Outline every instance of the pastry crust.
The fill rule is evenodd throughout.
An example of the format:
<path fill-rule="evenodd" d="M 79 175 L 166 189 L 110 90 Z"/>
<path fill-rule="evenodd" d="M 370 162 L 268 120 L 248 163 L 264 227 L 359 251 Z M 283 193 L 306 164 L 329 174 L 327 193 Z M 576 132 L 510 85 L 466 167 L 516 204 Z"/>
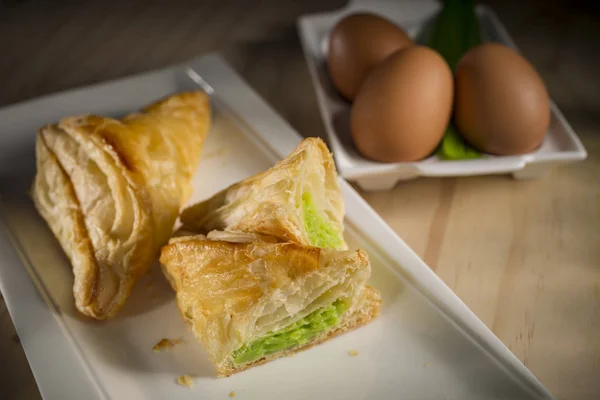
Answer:
<path fill-rule="evenodd" d="M 181 216 L 181 221 L 184 229 L 204 234 L 212 230 L 225 230 L 258 233 L 275 237 L 285 242 L 289 241 L 304 245 L 312 245 L 304 220 L 303 196 L 308 194 L 317 211 L 340 237 L 339 249 L 347 248 L 343 238 L 344 203 L 333 159 L 324 142 L 317 138 L 307 138 L 301 142 L 291 154 L 268 170 L 237 183 L 218 193 L 211 198 L 184 210 Z"/>
<path fill-rule="evenodd" d="M 245 366 L 234 367 L 231 359 L 232 353 L 243 345 L 289 325 L 322 307 L 327 306 L 338 300 L 344 301 L 348 307 L 342 325 L 332 329 L 344 331 L 369 320 L 375 316 L 379 307 L 371 301 L 365 302 L 377 295 L 365 296 L 365 286 L 371 271 L 367 255 L 363 250 L 343 251 L 303 246 L 293 243 L 268 243 L 262 242 L 234 243 L 223 241 L 211 241 L 202 236 L 176 238 L 163 248 L 160 259 L 165 275 L 177 293 L 177 304 L 184 319 L 191 324 L 194 333 L 205 349 L 220 375 L 227 375 Z M 325 340 L 326 336 L 314 339 L 312 343 Z"/>
<path fill-rule="evenodd" d="M 225 362 L 217 367 L 217 377 L 226 377 L 253 367 L 258 366 L 282 357 L 292 356 L 301 351 L 307 350 L 330 339 L 363 326 L 375 319 L 379 315 L 382 301 L 378 291 L 367 285 L 364 290 L 362 306 L 356 308 L 354 312 L 348 313 L 340 325 L 329 331 L 322 334 L 305 345 L 276 353 L 244 365 L 236 366 L 231 363 Z"/>
<path fill-rule="evenodd" d="M 139 112 L 127 116 L 121 121 L 110 118 L 91 115 L 63 118 L 58 123 L 43 127 L 38 134 L 36 142 L 37 171 L 32 190 L 32 196 L 37 209 L 55 235 L 72 264 L 75 280 L 73 290 L 77 309 L 85 314 L 98 319 L 111 318 L 123 306 L 135 282 L 148 268 L 155 259 L 160 248 L 170 237 L 179 209 L 191 194 L 190 180 L 197 166 L 210 121 L 210 109 L 207 95 L 201 92 L 190 92 L 172 96 L 153 104 Z"/>

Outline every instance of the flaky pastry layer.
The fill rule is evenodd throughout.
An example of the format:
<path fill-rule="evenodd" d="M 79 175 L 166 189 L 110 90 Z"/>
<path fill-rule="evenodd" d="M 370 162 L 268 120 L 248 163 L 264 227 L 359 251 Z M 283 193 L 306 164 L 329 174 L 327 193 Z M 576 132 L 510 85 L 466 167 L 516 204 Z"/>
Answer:
<path fill-rule="evenodd" d="M 344 203 L 336 172 L 334 161 L 324 142 L 317 138 L 307 138 L 288 156 L 268 170 L 239 182 L 216 194 L 209 199 L 184 210 L 181 217 L 184 229 L 200 233 L 206 233 L 213 230 L 225 230 L 257 233 L 275 237 L 285 242 L 290 241 L 300 244 L 341 249 L 347 248 L 343 238 Z M 306 225 L 307 213 L 307 202 L 322 221 L 331 235 L 337 238 L 332 245 L 322 246 L 312 240 Z"/>
<path fill-rule="evenodd" d="M 178 237 L 163 248 L 160 259 L 165 274 L 177 294 L 177 304 L 184 319 L 192 325 L 194 333 L 207 352 L 211 361 L 218 369 L 229 362 L 232 353 L 243 345 L 289 325 L 320 308 L 331 304 L 337 300 L 343 300 L 347 305 L 349 315 L 362 308 L 362 294 L 371 271 L 369 260 L 364 251 L 336 250 L 303 246 L 292 243 L 267 243 L 263 242 L 235 243 L 207 240 L 201 237 Z"/>
<path fill-rule="evenodd" d="M 63 118 L 57 123 L 43 127 L 38 134 L 36 142 L 37 173 L 32 188 L 32 196 L 36 207 L 56 237 L 71 262 L 75 279 L 73 290 L 77 309 L 86 315 L 99 319 L 111 318 L 123 306 L 135 282 L 148 268 L 155 259 L 160 248 L 171 236 L 174 223 L 181 207 L 191 194 L 190 180 L 197 166 L 210 121 L 210 109 L 208 97 L 203 92 L 189 92 L 168 97 L 120 120 L 106 117 L 90 115 Z"/>

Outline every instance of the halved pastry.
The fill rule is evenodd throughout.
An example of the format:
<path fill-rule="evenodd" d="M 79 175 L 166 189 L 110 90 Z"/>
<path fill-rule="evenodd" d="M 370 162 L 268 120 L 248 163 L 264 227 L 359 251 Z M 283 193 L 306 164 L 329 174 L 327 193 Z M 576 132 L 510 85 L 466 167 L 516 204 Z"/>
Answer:
<path fill-rule="evenodd" d="M 123 306 L 135 282 L 157 258 L 160 249 L 168 240 L 181 207 L 191 194 L 191 178 L 196 169 L 209 125 L 210 111 L 208 96 L 201 92 L 189 92 L 168 97 L 120 120 L 90 115 L 63 118 L 57 123 L 43 127 L 38 134 L 36 142 L 37 172 L 32 190 L 32 196 L 36 207 L 51 229 L 71 262 L 75 278 L 73 290 L 77 309 L 84 314 L 99 319 L 111 318 Z"/>
<path fill-rule="evenodd" d="M 181 218 L 184 229 L 200 233 L 206 233 L 212 230 L 224 230 L 250 232 L 273 236 L 281 240 L 319 247 L 341 249 L 347 248 L 343 235 L 344 204 L 333 159 L 324 142 L 317 138 L 309 138 L 302 141 L 292 153 L 268 170 L 235 184 L 206 200 L 183 211 Z"/>
<path fill-rule="evenodd" d="M 317 344 L 369 322 L 379 314 L 380 294 L 366 284 L 371 272 L 369 260 L 365 251 L 335 250 L 304 246 L 292 243 L 268 243 L 264 242 L 236 243 L 209 240 L 200 235 L 174 238 L 163 249 L 160 258 L 164 273 L 177 294 L 177 304 L 184 319 L 192 325 L 193 332 L 207 352 L 219 376 L 226 376 Z"/>

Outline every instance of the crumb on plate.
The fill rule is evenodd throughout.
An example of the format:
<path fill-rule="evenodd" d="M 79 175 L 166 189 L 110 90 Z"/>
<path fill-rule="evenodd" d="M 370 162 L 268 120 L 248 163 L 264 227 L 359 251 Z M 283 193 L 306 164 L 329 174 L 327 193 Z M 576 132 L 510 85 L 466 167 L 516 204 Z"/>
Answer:
<path fill-rule="evenodd" d="M 183 340 L 181 339 L 173 339 L 163 338 L 153 347 L 153 351 L 158 352 L 170 349 L 179 344 L 183 342 Z"/>
<path fill-rule="evenodd" d="M 177 384 L 179 384 L 181 386 L 185 386 L 189 388 L 192 388 L 194 384 L 192 377 L 188 375 L 182 375 L 177 378 Z"/>
<path fill-rule="evenodd" d="M 358 354 L 358 352 L 354 350 L 350 350 L 349 352 L 348 350 L 348 354 L 352 357 L 356 357 Z"/>
<path fill-rule="evenodd" d="M 430 364 L 429 362 L 425 362 L 423 365 L 424 368 L 428 367 Z"/>
<path fill-rule="evenodd" d="M 228 396 L 228 397 L 232 398 L 236 396 L 236 395 L 235 391 L 231 391 Z"/>

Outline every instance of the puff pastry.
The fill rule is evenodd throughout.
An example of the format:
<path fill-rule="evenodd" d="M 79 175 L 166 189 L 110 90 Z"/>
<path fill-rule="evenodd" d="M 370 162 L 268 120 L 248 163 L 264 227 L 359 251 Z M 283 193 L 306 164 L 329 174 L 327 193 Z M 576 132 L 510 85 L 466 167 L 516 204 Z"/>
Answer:
<path fill-rule="evenodd" d="M 337 335 L 367 323 L 379 314 L 380 298 L 378 292 L 366 285 L 371 269 L 367 254 L 361 250 L 356 251 L 327 249 L 284 243 L 211 241 L 200 235 L 174 238 L 163 248 L 160 259 L 164 273 L 177 294 L 177 305 L 184 319 L 191 324 L 194 334 L 206 350 L 219 376 L 225 376 L 317 344 Z"/>
<path fill-rule="evenodd" d="M 316 138 L 309 138 L 302 141 L 298 147 L 287 157 L 268 170 L 251 177 L 231 186 L 205 201 L 184 210 L 180 218 L 185 230 L 201 233 L 206 233 L 212 230 L 226 230 L 258 233 L 275 237 L 283 241 L 289 241 L 304 245 L 341 249 L 347 248 L 343 235 L 344 204 L 333 159 L 324 142 Z"/>
<path fill-rule="evenodd" d="M 88 115 L 62 118 L 58 123 L 43 127 L 37 135 L 36 146 L 37 171 L 32 190 L 32 196 L 36 207 L 55 235 L 72 264 L 75 279 L 73 289 L 77 310 L 98 320 L 112 317 L 123 306 L 136 280 L 147 270 L 171 235 L 174 223 L 181 207 L 191 194 L 190 180 L 197 166 L 210 121 L 210 107 L 207 95 L 201 92 L 187 92 L 166 98 L 120 120 L 100 116 Z"/>

